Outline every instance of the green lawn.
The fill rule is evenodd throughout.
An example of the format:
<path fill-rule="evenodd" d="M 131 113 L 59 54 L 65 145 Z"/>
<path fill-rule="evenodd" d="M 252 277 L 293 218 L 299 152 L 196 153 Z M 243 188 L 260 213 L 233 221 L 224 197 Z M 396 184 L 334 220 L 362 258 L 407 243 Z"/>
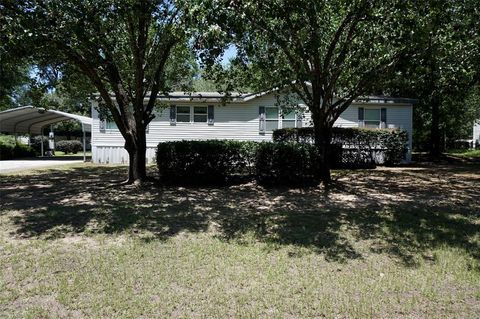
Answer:
<path fill-rule="evenodd" d="M 61 157 L 70 156 L 75 156 L 73 157 L 83 156 L 83 151 L 79 152 L 75 154 L 70 153 L 68 154 L 63 153 L 65 152 L 59 151 L 55 151 L 55 156 L 63 156 Z M 86 154 L 86 156 L 91 156 L 91 152 L 89 151 L 87 151 Z"/>
<path fill-rule="evenodd" d="M 85 164 L 54 170 L 39 170 L 13 175 L 0 175 L 0 318 L 137 318 L 170 317 L 223 318 L 227 317 L 300 318 L 310 317 L 397 318 L 440 317 L 477 318 L 480 311 L 480 165 L 445 166 L 346 171 L 335 172 L 336 185 L 329 191 L 319 188 L 293 189 L 264 188 L 251 184 L 224 187 L 118 187 L 118 182 L 124 178 L 124 167 Z"/>
<path fill-rule="evenodd" d="M 474 149 L 476 150 L 471 149 L 469 150 L 462 149 L 458 150 L 449 150 L 447 153 L 447 154 L 457 156 L 463 157 L 480 158 L 480 149 Z"/>

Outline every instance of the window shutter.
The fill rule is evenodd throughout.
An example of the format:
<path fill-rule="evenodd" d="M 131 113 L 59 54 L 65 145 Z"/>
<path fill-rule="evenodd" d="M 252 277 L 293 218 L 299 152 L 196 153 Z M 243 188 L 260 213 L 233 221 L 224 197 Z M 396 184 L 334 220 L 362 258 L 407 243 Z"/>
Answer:
<path fill-rule="evenodd" d="M 359 107 L 358 110 L 358 117 L 359 127 L 364 127 L 364 109 L 363 107 Z"/>
<path fill-rule="evenodd" d="M 171 105 L 170 108 L 170 125 L 176 125 L 176 107 L 175 105 Z"/>
<path fill-rule="evenodd" d="M 385 108 L 381 108 L 381 128 L 386 128 L 387 126 L 387 109 Z"/>
<path fill-rule="evenodd" d="M 99 128 L 100 132 L 105 133 L 106 129 L 106 119 L 100 119 L 99 126 Z"/>
<path fill-rule="evenodd" d="M 265 119 L 266 117 L 265 112 L 265 108 L 264 106 L 260 106 L 259 109 L 259 132 L 262 134 L 264 134 L 266 129 L 266 123 Z"/>
<path fill-rule="evenodd" d="M 207 118 L 208 125 L 213 125 L 214 123 L 214 106 L 212 105 L 208 105 L 208 109 L 207 113 L 208 115 L 208 120 Z"/>

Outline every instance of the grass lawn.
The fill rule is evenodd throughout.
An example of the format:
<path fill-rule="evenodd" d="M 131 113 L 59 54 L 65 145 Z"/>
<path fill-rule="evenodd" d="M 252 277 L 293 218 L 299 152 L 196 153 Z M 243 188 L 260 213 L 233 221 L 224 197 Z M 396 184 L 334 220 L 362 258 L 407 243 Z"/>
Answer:
<path fill-rule="evenodd" d="M 441 317 L 478 318 L 480 309 L 480 165 L 391 168 L 335 172 L 336 183 L 333 188 L 271 189 L 249 184 L 226 187 L 118 187 L 118 182 L 125 177 L 125 167 L 84 164 L 51 170 L 40 170 L 0 176 L 0 318 L 113 318 L 192 317 L 196 318 L 259 317 L 303 318 L 307 317 L 398 318 Z"/>
<path fill-rule="evenodd" d="M 468 149 L 470 150 L 465 149 L 461 149 L 459 150 L 449 150 L 447 153 L 447 154 L 457 156 L 463 157 L 480 158 L 480 149 Z"/>
<path fill-rule="evenodd" d="M 74 154 L 70 153 L 66 154 L 64 152 L 60 151 L 55 151 L 55 156 L 70 157 L 74 157 L 83 156 L 83 151 Z M 91 157 L 91 151 L 87 151 L 86 154 L 87 157 Z"/>

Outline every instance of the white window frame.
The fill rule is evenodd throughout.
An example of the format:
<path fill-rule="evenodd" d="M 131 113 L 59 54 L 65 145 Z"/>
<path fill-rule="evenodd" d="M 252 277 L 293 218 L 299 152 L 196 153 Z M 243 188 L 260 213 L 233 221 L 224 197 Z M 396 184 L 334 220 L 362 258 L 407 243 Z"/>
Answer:
<path fill-rule="evenodd" d="M 184 105 L 176 105 L 176 110 L 175 114 L 176 118 L 176 123 L 179 124 L 208 124 L 208 106 L 198 105 L 190 105 L 192 106 Z M 187 115 L 187 113 L 179 113 L 179 106 L 180 108 L 184 107 L 188 107 L 189 109 L 189 114 L 188 112 L 189 117 L 189 121 L 187 122 L 178 120 L 178 115 Z M 203 122 L 204 121 L 195 121 L 195 115 L 205 115 L 207 119 Z M 205 108 L 206 112 L 207 113 L 195 113 L 195 107 L 198 107 Z"/>
<path fill-rule="evenodd" d="M 280 108 L 272 106 L 266 106 L 265 109 L 265 131 L 268 132 L 273 132 L 273 130 L 268 130 L 267 127 L 268 127 L 267 122 L 270 121 L 277 121 L 278 123 L 276 130 L 277 129 L 282 129 L 283 127 L 283 122 L 284 120 L 282 111 Z M 288 122 L 294 122 L 294 126 L 289 128 L 298 128 L 299 118 L 297 117 L 301 116 L 294 111 L 296 110 L 292 110 L 291 112 L 294 112 L 295 116 L 294 119 L 288 119 L 284 121 Z M 267 116 L 267 109 L 276 109 L 277 111 L 277 118 L 275 119 L 270 118 L 270 120 Z"/>

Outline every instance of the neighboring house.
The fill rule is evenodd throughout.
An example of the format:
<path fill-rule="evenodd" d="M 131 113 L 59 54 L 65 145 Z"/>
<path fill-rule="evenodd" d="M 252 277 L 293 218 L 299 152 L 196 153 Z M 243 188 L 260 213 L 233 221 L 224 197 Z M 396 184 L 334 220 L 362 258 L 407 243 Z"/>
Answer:
<path fill-rule="evenodd" d="M 480 147 L 480 119 L 474 123 L 473 130 L 473 147 L 476 148 Z"/>
<path fill-rule="evenodd" d="M 156 118 L 148 125 L 147 138 L 147 162 L 154 162 L 156 147 L 159 142 L 181 140 L 227 139 L 232 140 L 259 141 L 268 141 L 272 139 L 272 131 L 279 128 L 292 127 L 302 127 L 311 125 L 310 114 L 304 106 L 304 112 L 300 115 L 295 112 L 284 114 L 276 105 L 277 101 L 275 93 L 267 92 L 256 94 L 233 94 L 228 103 L 222 103 L 224 96 L 218 93 L 206 92 L 186 93 L 174 92 L 166 96 L 162 96 L 158 98 L 166 107 L 156 112 Z M 341 127 L 399 128 L 407 131 L 409 136 L 407 160 L 411 159 L 412 135 L 412 100 L 383 97 L 365 97 L 356 101 L 345 111 L 341 115 L 334 125 Z M 92 100 L 92 111 L 93 123 L 91 140 L 92 148 L 92 162 L 97 163 L 128 163 L 128 155 L 124 148 L 124 139 L 116 127 L 115 123 L 100 119 L 96 107 L 98 102 Z"/>

